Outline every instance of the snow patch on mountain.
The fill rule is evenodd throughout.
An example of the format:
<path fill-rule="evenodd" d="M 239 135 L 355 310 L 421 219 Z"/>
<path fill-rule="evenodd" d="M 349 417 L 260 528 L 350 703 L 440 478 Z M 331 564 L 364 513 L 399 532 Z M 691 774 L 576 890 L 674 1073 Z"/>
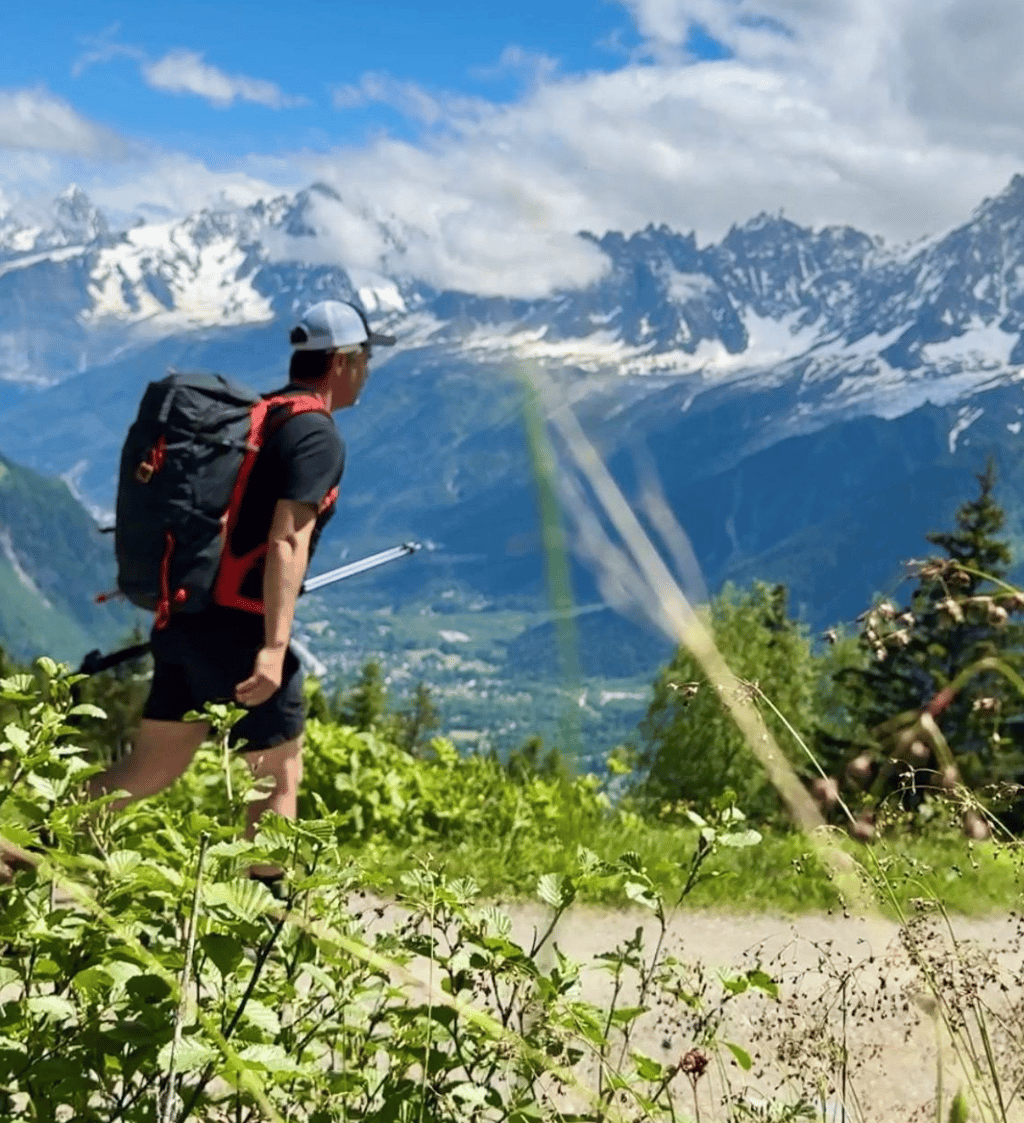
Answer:
<path fill-rule="evenodd" d="M 19 270 L 31 268 L 32 266 L 46 262 L 62 262 L 71 258 L 83 256 L 87 251 L 85 246 L 74 246 L 40 253 L 34 253 L 4 261 L 0 261 L 0 276 Z"/>
<path fill-rule="evenodd" d="M 0 529 L 0 553 L 6 560 L 13 570 L 19 581 L 24 587 L 40 599 L 47 608 L 53 607 L 41 592 L 35 582 L 25 569 L 14 548 L 10 528 L 5 526 Z"/>
<path fill-rule="evenodd" d="M 950 455 L 955 453 L 958 440 L 961 435 L 982 416 L 985 411 L 981 408 L 975 408 L 965 407 L 958 412 L 957 421 L 950 430 L 948 438 Z"/>
<path fill-rule="evenodd" d="M 271 302 L 254 288 L 250 254 L 230 235 L 211 235 L 201 239 L 185 224 L 163 224 L 133 228 L 118 244 L 100 250 L 92 269 L 89 290 L 93 306 L 83 314 L 83 321 L 99 323 L 112 318 L 131 325 L 144 322 L 165 332 L 208 326 L 229 326 L 265 322 L 274 318 Z"/>
<path fill-rule="evenodd" d="M 970 362 L 988 369 L 1008 366 L 1013 352 L 1020 338 L 1019 333 L 1007 332 L 994 323 L 986 324 L 974 317 L 964 332 L 946 341 L 929 343 L 922 347 L 921 357 L 928 362 L 937 364 Z"/>

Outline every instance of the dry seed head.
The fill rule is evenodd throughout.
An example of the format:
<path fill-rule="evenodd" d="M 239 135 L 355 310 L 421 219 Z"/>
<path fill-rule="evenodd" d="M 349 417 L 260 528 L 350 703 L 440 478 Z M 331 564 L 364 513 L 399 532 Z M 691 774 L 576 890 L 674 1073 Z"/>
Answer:
<path fill-rule="evenodd" d="M 837 630 L 834 628 L 829 628 L 823 633 L 823 637 L 829 645 L 835 645 L 838 641 L 839 636 Z"/>
<path fill-rule="evenodd" d="M 924 581 L 934 580 L 942 576 L 946 568 L 946 563 L 937 559 L 931 559 L 917 563 L 917 568 L 918 576 Z"/>
<path fill-rule="evenodd" d="M 1008 611 L 1003 607 L 992 603 L 988 608 L 988 619 L 991 624 L 998 627 L 1004 626 L 1008 621 Z"/>
<path fill-rule="evenodd" d="M 911 635 L 909 629 L 904 628 L 893 632 L 888 636 L 889 641 L 899 646 L 905 647 L 909 645 L 911 641 Z"/>
<path fill-rule="evenodd" d="M 896 622 L 907 628 L 912 627 L 916 621 L 916 619 L 913 613 L 909 611 L 905 611 L 897 617 L 897 621 Z"/>
<path fill-rule="evenodd" d="M 709 1056 L 701 1050 L 694 1048 L 683 1055 L 680 1064 L 680 1070 L 695 1082 L 705 1073 L 709 1063 Z"/>
<path fill-rule="evenodd" d="M 1010 611 L 1019 611 L 1024 609 L 1024 592 L 1019 591 L 1006 598 L 1005 603 L 1005 607 Z"/>
<path fill-rule="evenodd" d="M 987 711 L 989 712 L 998 711 L 1000 707 L 999 699 L 992 697 L 981 697 L 974 700 L 972 704 L 972 711 Z"/>
<path fill-rule="evenodd" d="M 956 601 L 949 597 L 947 597 L 937 603 L 936 607 L 938 611 L 947 615 L 954 621 L 958 623 L 963 623 L 964 619 L 963 611 L 961 607 Z"/>
<path fill-rule="evenodd" d="M 896 615 L 896 608 L 889 600 L 883 600 L 876 606 L 876 610 L 881 619 L 886 620 L 892 620 Z"/>

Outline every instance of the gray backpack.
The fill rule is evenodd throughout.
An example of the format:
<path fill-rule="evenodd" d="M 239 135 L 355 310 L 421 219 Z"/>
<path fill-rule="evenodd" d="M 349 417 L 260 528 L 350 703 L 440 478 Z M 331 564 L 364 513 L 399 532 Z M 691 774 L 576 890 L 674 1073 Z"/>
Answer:
<path fill-rule="evenodd" d="M 173 372 L 148 386 L 122 449 L 116 507 L 115 540 L 119 590 L 136 606 L 155 612 L 155 628 L 165 627 L 174 612 L 197 612 L 213 602 L 254 612 L 262 612 L 262 603 L 243 598 L 240 590 L 246 574 L 266 551 L 266 545 L 242 557 L 235 556 L 228 546 L 254 462 L 267 438 L 292 416 L 313 410 L 328 413 L 322 401 L 311 394 L 283 394 L 266 398 L 217 374 Z"/>

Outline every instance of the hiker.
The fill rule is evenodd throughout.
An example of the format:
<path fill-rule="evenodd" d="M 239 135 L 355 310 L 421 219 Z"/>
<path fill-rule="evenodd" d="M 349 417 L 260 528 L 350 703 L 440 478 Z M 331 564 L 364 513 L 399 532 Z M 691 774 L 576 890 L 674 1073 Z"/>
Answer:
<path fill-rule="evenodd" d="M 186 712 L 202 709 L 206 702 L 233 701 L 249 711 L 232 729 L 231 738 L 245 756 L 256 778 L 270 777 L 274 786 L 265 799 L 249 804 L 247 837 L 253 836 L 258 818 L 267 808 L 294 819 L 302 771 L 303 677 L 298 659 L 289 645 L 296 601 L 310 560 L 325 523 L 332 517 L 344 465 L 344 444 L 329 413 L 355 405 L 366 380 L 373 345 L 393 345 L 396 338 L 373 332 L 357 306 L 343 301 L 325 301 L 309 307 L 291 333 L 292 352 L 288 385 L 277 394 L 316 395 L 324 409 L 292 415 L 269 435 L 254 462 L 218 576 L 211 606 L 196 612 L 172 612 L 151 633 L 154 670 L 149 697 L 130 753 L 90 781 L 91 797 L 122 790 L 129 793 L 113 803 L 114 808 L 161 791 L 185 771 L 210 728 L 207 722 L 184 722 Z M 271 883 L 281 875 L 276 868 L 253 866 L 249 874 Z M 232 596 L 223 595 L 224 577 L 233 588 Z"/>

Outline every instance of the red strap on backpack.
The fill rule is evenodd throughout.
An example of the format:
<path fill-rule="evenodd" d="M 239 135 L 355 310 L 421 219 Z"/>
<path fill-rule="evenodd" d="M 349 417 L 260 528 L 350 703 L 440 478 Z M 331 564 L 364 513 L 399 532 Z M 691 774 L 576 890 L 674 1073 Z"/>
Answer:
<path fill-rule="evenodd" d="M 301 413 L 312 412 L 329 413 L 321 399 L 312 395 L 280 395 L 258 401 L 253 407 L 246 453 L 238 473 L 222 525 L 223 547 L 220 565 L 212 594 L 213 601 L 220 605 L 257 614 L 264 613 L 263 600 L 243 596 L 241 591 L 246 575 L 268 552 L 268 543 L 264 543 L 242 555 L 232 553 L 231 542 L 241 508 L 247 484 L 258 454 L 268 439 L 287 421 Z M 318 507 L 318 515 L 336 501 L 339 489 L 333 488 Z M 287 411 L 268 422 L 269 414 L 278 407 L 287 407 Z"/>

